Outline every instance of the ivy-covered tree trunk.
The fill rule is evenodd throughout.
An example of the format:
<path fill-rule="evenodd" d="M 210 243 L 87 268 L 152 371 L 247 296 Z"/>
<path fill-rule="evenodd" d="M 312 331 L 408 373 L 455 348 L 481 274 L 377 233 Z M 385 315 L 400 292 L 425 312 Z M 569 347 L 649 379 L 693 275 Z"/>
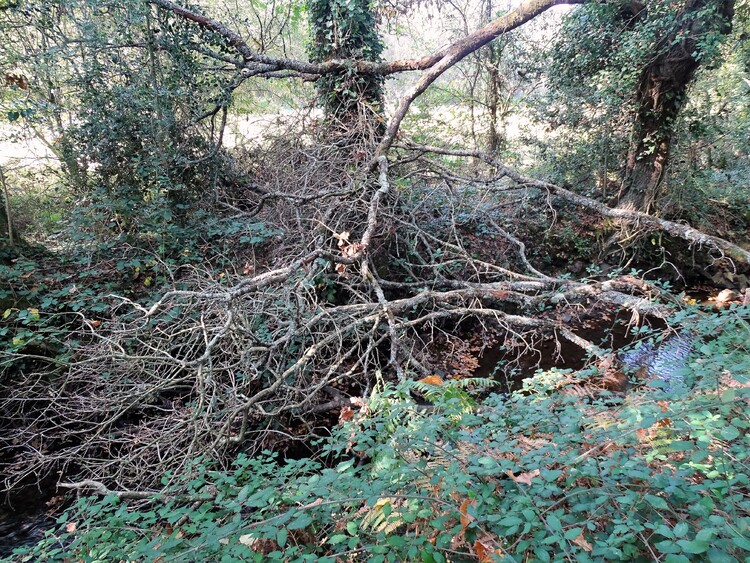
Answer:
<path fill-rule="evenodd" d="M 685 0 L 672 32 L 662 37 L 657 46 L 656 54 L 642 71 L 637 85 L 637 102 L 638 106 L 622 189 L 619 195 L 618 207 L 646 211 L 652 206 L 660 188 L 668 161 L 672 138 L 678 114 L 685 101 L 688 87 L 701 62 L 716 46 L 721 37 L 729 32 L 734 11 L 734 0 Z"/>
<path fill-rule="evenodd" d="M 323 62 L 337 60 L 380 62 L 384 46 L 378 33 L 371 0 L 308 0 L 311 31 L 310 57 L 313 62 Z M 383 93 L 383 76 L 358 73 L 354 67 L 342 72 L 326 75 L 318 79 L 317 84 L 320 99 L 328 117 L 345 132 L 357 131 L 366 123 L 382 123 Z"/>
<path fill-rule="evenodd" d="M 10 214 L 9 198 L 9 194 L 4 173 L 2 166 L 0 166 L 0 249 L 4 248 L 6 239 L 8 245 L 13 246 L 15 242 L 12 224 L 12 218 Z"/>

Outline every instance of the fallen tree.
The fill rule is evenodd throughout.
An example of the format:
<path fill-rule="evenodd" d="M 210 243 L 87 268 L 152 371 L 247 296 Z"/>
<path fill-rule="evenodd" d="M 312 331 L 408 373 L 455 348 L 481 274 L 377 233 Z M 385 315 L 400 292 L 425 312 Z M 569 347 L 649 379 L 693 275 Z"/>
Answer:
<path fill-rule="evenodd" d="M 553 196 L 624 223 L 663 231 L 737 262 L 750 263 L 750 253 L 733 243 L 645 213 L 615 209 L 555 185 L 525 176 L 477 151 L 394 143 L 409 105 L 446 70 L 474 50 L 562 1 L 532 0 L 461 41 L 425 59 L 387 63 L 340 61 L 312 63 L 273 58 L 255 52 L 229 27 L 166 0 L 150 0 L 155 5 L 222 36 L 241 58 L 232 60 L 240 83 L 251 77 L 314 77 L 355 66 L 358 72 L 384 74 L 419 69 L 425 72 L 400 102 L 383 134 L 356 135 L 356 145 L 322 139 L 294 144 L 265 161 L 280 163 L 254 182 L 246 201 L 228 200 L 223 203 L 241 215 L 268 219 L 285 233 L 260 271 L 221 277 L 199 272 L 180 278 L 193 289 L 173 289 L 148 306 L 114 295 L 109 318 L 97 324 L 83 318 L 70 359 L 63 362 L 19 351 L 4 358 L 5 366 L 22 359 L 35 361 L 38 368 L 13 375 L 14 392 L 2 398 L 2 411 L 23 421 L 3 445 L 15 455 L 6 465 L 6 486 L 54 472 L 86 478 L 71 487 L 102 492 L 117 490 L 157 491 L 164 486 L 163 474 L 180 475 L 200 455 L 222 464 L 240 450 L 255 452 L 273 443 L 276 436 L 302 441 L 313 432 L 308 422 L 327 407 L 335 411 L 367 395 L 377 372 L 395 380 L 433 375 L 436 335 L 450 333 L 468 321 L 529 345 L 542 338 L 569 340 L 593 361 L 612 361 L 613 351 L 578 335 L 569 319 L 597 303 L 611 311 L 627 310 L 638 317 L 668 318 L 681 303 L 645 281 L 627 276 L 606 280 L 573 280 L 544 273 L 526 257 L 524 243 L 497 220 L 518 194 L 549 206 Z M 483 216 L 507 251 L 499 255 L 471 248 L 463 227 Z M 485 167 L 448 169 L 429 155 L 481 160 Z M 433 194 L 447 204 L 440 223 L 422 202 Z"/>

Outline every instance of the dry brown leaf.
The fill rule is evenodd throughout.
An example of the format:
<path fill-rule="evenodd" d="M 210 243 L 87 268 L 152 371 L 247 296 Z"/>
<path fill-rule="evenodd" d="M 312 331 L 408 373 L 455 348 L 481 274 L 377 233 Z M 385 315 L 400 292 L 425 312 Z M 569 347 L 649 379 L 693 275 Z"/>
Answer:
<path fill-rule="evenodd" d="M 466 498 L 462 503 L 460 507 L 460 521 L 463 532 L 468 526 L 475 518 L 468 513 L 468 508 L 476 504 L 476 501 L 471 501 L 473 500 Z"/>
<path fill-rule="evenodd" d="M 476 555 L 480 562 L 481 563 L 491 563 L 498 558 L 504 558 L 504 553 L 500 547 L 499 549 L 497 540 L 488 534 L 486 534 L 475 541 L 473 548 Z"/>
<path fill-rule="evenodd" d="M 349 239 L 350 233 L 349 231 L 344 231 L 340 233 L 333 233 L 333 237 L 337 239 L 337 245 L 341 248 L 350 243 Z"/>
<path fill-rule="evenodd" d="M 336 272 L 343 277 L 348 277 L 348 273 L 346 271 L 346 265 L 344 264 L 337 264 L 335 268 Z"/>
<path fill-rule="evenodd" d="M 341 251 L 344 257 L 350 257 L 354 256 L 361 251 L 365 249 L 365 245 L 358 243 L 352 243 L 354 244 L 349 244 L 345 246 L 341 247 Z"/>
<path fill-rule="evenodd" d="M 529 485 L 531 485 L 532 480 L 540 475 L 540 469 L 536 469 L 529 472 L 525 472 L 520 474 L 516 476 L 512 471 L 506 471 L 506 473 L 514 482 Z"/>
<path fill-rule="evenodd" d="M 347 406 L 341 408 L 339 416 L 339 424 L 353 420 L 354 416 L 354 412 L 353 409 Z"/>
<path fill-rule="evenodd" d="M 242 545 L 251 546 L 253 545 L 255 541 L 255 537 L 254 536 L 250 534 L 245 534 L 247 535 L 242 535 L 239 537 L 239 541 Z"/>
<path fill-rule="evenodd" d="M 440 386 L 444 383 L 441 377 L 436 375 L 431 375 L 426 377 L 419 380 L 420 383 L 428 384 L 431 385 Z"/>
<path fill-rule="evenodd" d="M 582 532 L 571 542 L 580 547 L 585 551 L 590 552 L 592 551 L 593 547 L 585 538 Z"/>

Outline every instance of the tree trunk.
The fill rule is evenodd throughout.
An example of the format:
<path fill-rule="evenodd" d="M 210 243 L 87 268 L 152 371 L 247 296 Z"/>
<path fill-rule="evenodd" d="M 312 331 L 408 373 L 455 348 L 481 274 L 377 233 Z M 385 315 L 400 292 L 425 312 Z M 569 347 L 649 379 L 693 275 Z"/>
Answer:
<path fill-rule="evenodd" d="M 652 206 L 660 188 L 668 162 L 672 138 L 678 114 L 686 98 L 687 89 L 703 57 L 701 44 L 714 37 L 730 32 L 735 0 L 686 0 L 672 31 L 661 39 L 656 49 L 657 54 L 642 71 L 638 84 L 636 98 L 638 106 L 633 132 L 631 147 L 628 154 L 624 182 L 618 198 L 618 207 L 648 212 Z"/>
<path fill-rule="evenodd" d="M 496 154 L 500 148 L 501 140 L 498 128 L 499 88 L 500 77 L 498 69 L 499 55 L 497 46 L 491 42 L 486 48 L 487 86 L 487 102 L 489 122 L 489 126 L 487 144 L 487 151 L 491 154 Z M 484 24 L 492 22 L 493 10 L 493 0 L 486 0 L 485 6 Z"/>
<path fill-rule="evenodd" d="M 378 33 L 374 12 L 369 0 L 308 0 L 311 26 L 311 59 L 315 62 L 326 62 L 332 60 L 344 60 L 378 62 L 385 47 Z M 359 131 L 364 123 L 379 123 L 382 129 L 383 89 L 383 76 L 360 73 L 350 66 L 341 71 L 320 77 L 317 81 L 319 96 L 327 115 L 335 126 L 350 131 Z"/>
<path fill-rule="evenodd" d="M 10 207 L 9 192 L 2 166 L 0 166 L 0 203 L 2 204 L 0 207 L 0 241 L 7 235 L 8 244 L 12 247 L 15 243 L 14 237 L 14 233 L 12 225 L 12 217 L 10 211 Z"/>

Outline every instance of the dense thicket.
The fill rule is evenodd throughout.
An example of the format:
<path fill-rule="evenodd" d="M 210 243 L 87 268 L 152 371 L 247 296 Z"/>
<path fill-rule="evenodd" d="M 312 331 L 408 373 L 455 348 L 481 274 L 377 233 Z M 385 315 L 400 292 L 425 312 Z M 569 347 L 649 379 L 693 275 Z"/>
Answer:
<path fill-rule="evenodd" d="M 53 478 L 60 488 L 102 496 L 81 501 L 28 557 L 157 558 L 355 559 L 366 552 L 384 558 L 512 557 L 548 560 L 558 554 L 579 560 L 662 555 L 679 562 L 694 554 L 733 560 L 747 554 L 747 394 L 748 215 L 725 212 L 729 202 L 748 202 L 746 121 L 745 2 L 593 3 L 570 10 L 556 42 L 538 25 L 559 0 L 529 0 L 504 13 L 487 0 L 430 11 L 431 3 L 318 0 L 250 4 L 242 14 L 210 1 L 196 6 L 161 0 L 126 3 L 109 0 L 29 2 L 0 5 L 2 101 L 11 136 L 35 138 L 56 158 L 49 170 L 8 161 L 9 220 L 28 222 L 24 240 L 1 257 L 0 470 L 9 493 Z M 423 39 L 441 44 L 412 58 L 385 58 L 384 27 L 400 28 L 404 11 L 430 26 L 462 29 L 449 42 L 425 32 Z M 677 378 L 624 364 L 619 348 L 642 341 L 652 351 L 676 333 L 689 340 L 688 357 Z M 723 289 L 724 314 L 700 310 L 669 283 L 690 275 L 713 279 Z M 688 193 L 703 212 L 675 203 L 682 178 L 712 182 Z M 559 361 L 580 371 L 544 371 L 508 400 L 520 379 Z M 684 217 L 715 223 L 708 233 L 685 224 Z M 546 54 L 530 53 L 525 42 L 547 44 Z M 497 38 L 519 59 L 504 60 Z M 604 259 L 613 243 L 623 260 Z M 691 84 L 707 84 L 705 100 Z M 505 393 L 486 397 L 502 381 Z"/>

